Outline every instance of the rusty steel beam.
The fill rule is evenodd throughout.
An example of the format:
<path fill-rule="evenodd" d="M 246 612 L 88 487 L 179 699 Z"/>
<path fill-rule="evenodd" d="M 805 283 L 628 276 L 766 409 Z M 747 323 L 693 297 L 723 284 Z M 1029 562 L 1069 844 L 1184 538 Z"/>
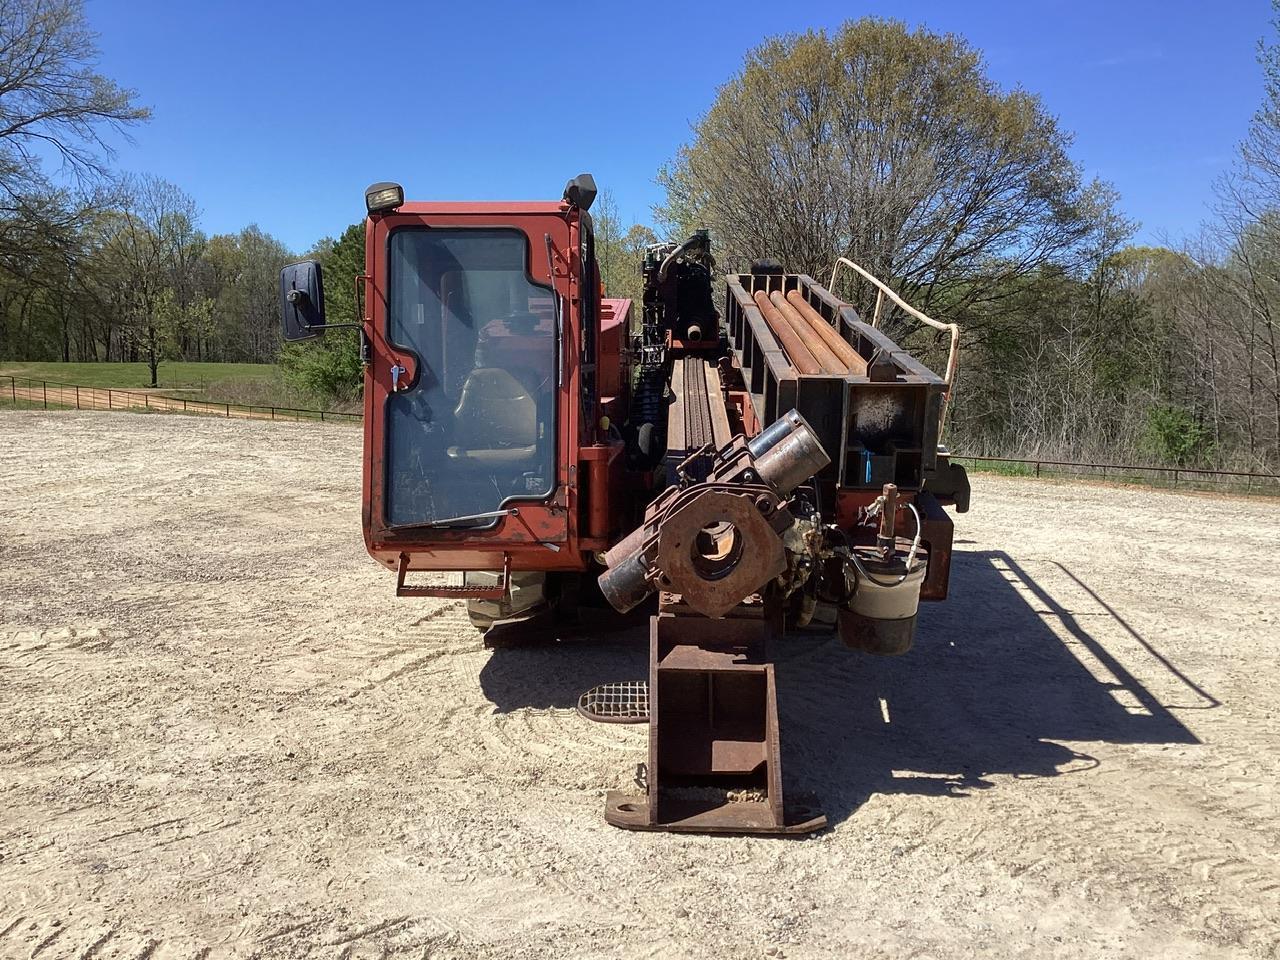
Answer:
<path fill-rule="evenodd" d="M 807 833 L 826 827 L 827 817 L 806 799 L 784 801 L 775 671 L 768 657 L 769 627 L 757 602 L 739 605 L 725 619 L 709 620 L 695 615 L 678 597 L 665 593 L 659 614 L 650 619 L 649 748 L 645 794 L 636 796 L 610 790 L 606 796 L 606 821 L 624 829 L 720 834 L 786 835 Z M 730 788 L 751 798 L 733 799 Z"/>
<path fill-rule="evenodd" d="M 716 449 L 723 449 L 731 440 L 733 435 L 728 416 L 727 401 L 718 369 L 713 363 L 704 363 L 704 370 L 712 424 L 713 441 Z"/>
<path fill-rule="evenodd" d="M 766 322 L 791 361 L 792 365 L 802 374 L 811 375 L 821 373 L 823 369 L 812 353 L 783 316 L 770 301 L 767 295 L 761 290 L 756 290 L 753 297 Z"/>
<path fill-rule="evenodd" d="M 856 375 L 866 375 L 868 363 L 809 303 L 798 289 L 787 293 L 787 300 L 818 334 L 828 346 L 846 366 L 850 372 Z"/>
<path fill-rule="evenodd" d="M 847 367 L 809 324 L 787 300 L 781 291 L 774 290 L 770 295 L 771 302 L 816 359 L 823 373 L 841 375 L 848 373 Z"/>

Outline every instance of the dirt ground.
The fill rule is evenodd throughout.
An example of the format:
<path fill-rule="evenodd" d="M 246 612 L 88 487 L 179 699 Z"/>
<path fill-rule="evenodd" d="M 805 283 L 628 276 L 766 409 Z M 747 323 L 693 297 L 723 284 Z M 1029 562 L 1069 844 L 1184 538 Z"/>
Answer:
<path fill-rule="evenodd" d="M 359 529 L 359 431 L 351 428 L 124 414 L 6 412 L 0 421 L 0 957 L 693 957 L 1274 957 L 1280 954 L 1280 820 L 1277 816 L 1280 601 L 1273 561 L 1280 503 L 977 476 L 971 513 L 959 517 L 951 601 L 925 608 L 915 651 L 899 660 L 868 659 L 825 637 L 792 641 L 779 664 L 786 780 L 821 797 L 832 827 L 805 840 L 626 834 L 603 823 L 603 792 L 629 785 L 645 750 L 645 729 L 592 724 L 576 717 L 576 694 L 600 680 L 641 677 L 646 652 L 639 636 L 488 652 L 455 601 L 395 600 L 390 576 L 365 557 Z"/>

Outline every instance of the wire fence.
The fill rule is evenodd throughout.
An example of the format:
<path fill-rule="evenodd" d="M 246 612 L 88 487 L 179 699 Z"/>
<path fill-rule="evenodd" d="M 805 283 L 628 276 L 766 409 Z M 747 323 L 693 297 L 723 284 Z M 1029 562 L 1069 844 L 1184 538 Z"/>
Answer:
<path fill-rule="evenodd" d="M 94 387 L 0 374 L 0 405 L 31 409 L 54 409 L 148 411 L 209 415 L 232 419 L 334 422 L 362 422 L 363 413 L 187 399 L 113 388 Z M 1024 476 L 1093 477 L 1123 482 L 1197 489 L 1214 489 L 1280 496 L 1280 475 L 1263 473 L 1174 466 L 1154 466 L 952 454 L 952 459 L 998 472 Z"/>
<path fill-rule="evenodd" d="M 103 387 L 94 387 L 6 375 L 0 375 L 0 404 L 27 409 L 52 409 L 148 411 L 209 415 L 232 419 L 334 422 L 360 422 L 364 418 L 361 413 L 265 405 L 243 404 L 170 397 L 157 394 Z"/>
<path fill-rule="evenodd" d="M 1280 495 L 1280 475 L 1264 473 L 1177 466 L 1157 466 L 984 456 L 971 456 L 952 454 L 952 460 L 974 463 L 992 471 L 1020 476 L 1093 477 L 1121 482 L 1194 489 L 1214 489 L 1253 494 Z"/>

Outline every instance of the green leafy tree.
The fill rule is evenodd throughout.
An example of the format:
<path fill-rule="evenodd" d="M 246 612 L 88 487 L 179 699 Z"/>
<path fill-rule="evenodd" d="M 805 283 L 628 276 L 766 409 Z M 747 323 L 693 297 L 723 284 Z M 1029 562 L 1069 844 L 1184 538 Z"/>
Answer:
<path fill-rule="evenodd" d="M 1212 432 L 1187 409 L 1168 404 L 1153 406 L 1148 412 L 1148 419 L 1146 439 L 1148 453 L 1163 462 L 1187 466 L 1210 463 L 1213 446 Z"/>
<path fill-rule="evenodd" d="M 331 402 L 349 402 L 359 397 L 363 381 L 363 369 L 359 359 L 358 340 L 353 330 L 336 330 L 319 339 L 285 345 L 281 353 L 281 361 L 287 380 L 296 388 Z M 355 301 L 355 277 L 363 273 L 365 264 L 364 222 L 349 226 L 335 242 L 327 239 L 317 245 L 317 255 L 323 269 L 326 317 L 329 323 L 346 322 L 357 318 L 357 305 Z"/>
<path fill-rule="evenodd" d="M 637 224 L 625 226 L 611 192 L 604 188 L 591 212 L 595 228 L 596 254 L 607 297 L 630 298 L 638 304 L 642 291 L 641 265 L 646 247 L 658 240 L 650 228 Z"/>
<path fill-rule="evenodd" d="M 1045 263 L 1072 259 L 1095 231 L 1111 196 L 1099 185 L 1087 185 L 1066 151 L 1071 139 L 1035 96 L 1022 90 L 1002 91 L 987 76 L 981 54 L 959 36 L 909 29 L 898 21 L 868 18 L 844 23 L 834 35 L 819 31 L 770 39 L 748 54 L 740 71 L 724 84 L 689 142 L 659 174 L 667 198 L 658 215 L 678 234 L 700 225 L 710 227 L 726 266 L 741 267 L 755 257 L 777 256 L 789 269 L 824 276 L 838 256 L 848 256 L 907 292 L 908 299 L 928 312 L 936 303 L 952 318 L 980 319 L 990 314 L 974 307 L 993 303 L 1014 278 L 1031 275 Z"/>

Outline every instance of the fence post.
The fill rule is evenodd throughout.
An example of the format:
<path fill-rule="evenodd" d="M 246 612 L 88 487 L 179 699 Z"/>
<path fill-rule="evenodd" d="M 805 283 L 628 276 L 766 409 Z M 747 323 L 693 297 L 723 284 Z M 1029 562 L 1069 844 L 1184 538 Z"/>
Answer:
<path fill-rule="evenodd" d="M 324 412 L 322 409 L 320 412 L 320 418 L 321 422 L 324 422 Z"/>
<path fill-rule="evenodd" d="M 14 377 L 10 377 L 11 383 L 11 387 L 12 399 L 16 409 L 16 381 Z"/>
<path fill-rule="evenodd" d="M 226 418 L 230 419 L 230 408 L 229 403 L 225 405 L 226 407 Z"/>
<path fill-rule="evenodd" d="M 80 403 L 79 386 L 77 385 L 75 389 L 76 399 L 76 407 L 78 411 L 80 408 Z"/>
<path fill-rule="evenodd" d="M 149 410 L 149 395 L 144 395 L 144 407 Z"/>
<path fill-rule="evenodd" d="M 275 413 L 276 415 L 276 409 L 273 405 L 270 409 L 271 411 L 271 419 L 274 421 L 276 418 Z"/>
<path fill-rule="evenodd" d="M 43 406 L 46 411 L 47 409 L 47 381 L 42 381 L 42 386 Z"/>
<path fill-rule="evenodd" d="M 1039 478 L 1041 473 L 1041 463 L 1037 460 L 1035 464 L 1035 474 L 1036 478 Z"/>
<path fill-rule="evenodd" d="M 112 409 L 113 402 L 113 398 L 112 391 L 108 388 L 108 404 L 109 410 Z"/>

